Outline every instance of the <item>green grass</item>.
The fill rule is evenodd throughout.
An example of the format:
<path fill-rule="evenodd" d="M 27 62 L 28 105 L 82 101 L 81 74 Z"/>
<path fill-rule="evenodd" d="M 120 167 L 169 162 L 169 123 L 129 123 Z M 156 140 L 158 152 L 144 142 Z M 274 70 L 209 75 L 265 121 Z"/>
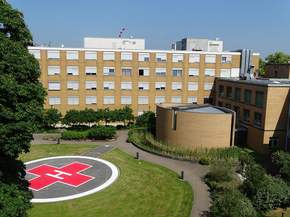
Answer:
<path fill-rule="evenodd" d="M 31 145 L 31 148 L 29 153 L 23 154 L 19 158 L 23 161 L 28 161 L 41 158 L 54 156 L 65 155 L 77 155 L 85 153 L 97 147 L 97 145 L 95 144 L 43 144 L 39 145 Z"/>
<path fill-rule="evenodd" d="M 282 209 L 277 209 L 279 210 L 272 211 L 269 215 L 268 213 L 267 217 L 281 217 L 282 215 Z M 290 208 L 288 208 L 285 213 L 284 216 L 285 217 L 290 217 Z"/>
<path fill-rule="evenodd" d="M 73 200 L 63 202 L 43 204 L 34 204 L 32 209 L 29 212 L 29 217 L 140 217 L 189 217 L 193 198 L 191 187 L 188 183 L 178 179 L 178 175 L 172 171 L 160 166 L 146 162 L 137 160 L 121 151 L 116 149 L 106 154 L 102 157 L 117 165 L 120 171 L 120 177 L 111 186 L 100 192 L 88 196 Z M 49 150 L 58 155 L 67 154 L 80 154 L 85 148 L 81 150 L 76 148 L 75 145 L 66 145 L 66 147 L 61 149 L 55 150 L 49 147 Z M 32 154 L 27 154 L 31 156 L 22 156 L 22 159 L 34 159 L 39 152 L 41 158 L 46 156 L 44 151 L 40 151 L 42 145 L 37 146 L 35 144 L 32 148 Z"/>

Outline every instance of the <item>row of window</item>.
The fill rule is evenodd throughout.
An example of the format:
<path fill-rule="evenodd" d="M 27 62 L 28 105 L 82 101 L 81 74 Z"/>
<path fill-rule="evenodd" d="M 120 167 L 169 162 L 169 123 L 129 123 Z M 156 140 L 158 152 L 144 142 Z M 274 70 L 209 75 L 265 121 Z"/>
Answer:
<path fill-rule="evenodd" d="M 77 51 L 66 51 L 66 59 L 69 60 L 78 60 L 79 58 L 79 52 Z M 48 50 L 47 53 L 47 58 L 50 59 L 60 59 L 60 51 L 56 50 Z M 93 51 L 85 51 L 85 59 L 88 60 L 97 60 L 97 52 Z M 138 53 L 138 61 L 146 61 L 144 62 L 150 61 L 150 53 L 146 52 L 141 52 L 143 53 Z M 115 59 L 115 52 L 103 52 L 103 60 L 112 61 L 116 60 Z M 121 60 L 128 61 L 134 60 L 133 59 L 133 53 L 131 52 L 121 52 Z M 155 61 L 160 62 L 166 62 L 167 60 L 167 53 L 156 53 L 156 56 Z M 184 54 L 175 53 L 177 54 L 172 54 L 172 62 L 183 62 L 184 60 Z M 200 61 L 200 54 L 189 54 L 189 63 L 199 63 Z M 205 63 L 216 63 L 216 55 L 212 54 L 209 54 L 205 55 Z M 225 54 L 221 56 L 221 63 L 231 63 L 232 59 L 232 55 Z M 33 50 L 33 49 L 29 52 L 35 56 L 35 58 L 40 59 L 41 55 L 40 54 L 40 50 Z"/>
<path fill-rule="evenodd" d="M 231 104 L 227 103 L 224 106 L 222 102 L 218 102 L 219 107 L 220 106 L 223 106 L 230 109 L 233 109 L 236 113 L 238 119 L 241 120 L 246 123 L 250 123 L 251 121 L 251 115 L 255 115 L 254 116 L 253 123 L 254 126 L 258 127 L 262 127 L 262 114 L 258 112 L 253 112 L 253 114 L 252 113 L 249 109 L 243 109 L 242 112 L 242 117 L 241 115 L 241 111 L 239 106 L 233 106 L 232 108 Z"/>
<path fill-rule="evenodd" d="M 48 101 L 49 105 L 60 105 L 61 103 L 61 98 L 58 96 L 50 96 L 49 98 L 48 96 Z M 67 104 L 70 105 L 79 105 L 79 96 L 68 96 L 67 99 Z M 85 98 L 85 102 L 88 106 L 89 105 L 97 104 L 97 97 L 95 96 L 86 96 Z M 103 99 L 103 104 L 108 105 L 115 104 L 115 97 L 113 96 L 104 96 Z M 148 105 L 149 103 L 149 97 L 147 96 L 138 96 L 138 104 L 141 105 Z M 132 97 L 130 96 L 121 96 L 121 104 L 124 105 L 128 105 L 132 104 Z M 181 103 L 182 101 L 182 97 L 180 96 L 172 96 L 171 98 L 171 102 L 174 103 Z M 155 103 L 157 104 L 161 103 L 165 103 L 165 96 L 156 96 L 155 99 Z M 196 103 L 197 101 L 197 97 L 193 96 L 189 96 L 187 100 L 188 103 Z"/>
<path fill-rule="evenodd" d="M 59 81 L 49 81 L 48 84 L 48 90 L 53 91 L 57 91 L 61 90 L 61 82 Z M 97 88 L 97 81 L 85 81 L 85 89 L 88 90 L 96 90 Z M 72 90 L 79 90 L 79 81 L 68 81 L 67 84 L 67 89 Z M 115 88 L 115 82 L 113 81 L 104 81 L 103 84 L 103 89 L 106 90 L 114 90 Z M 198 89 L 198 82 L 188 82 L 187 89 L 190 91 L 197 91 Z M 132 82 L 121 82 L 121 90 L 132 90 Z M 139 90 L 149 90 L 149 82 L 138 82 L 138 86 L 137 86 Z M 155 89 L 158 90 L 166 90 L 166 82 L 155 82 Z M 172 82 L 171 85 L 171 89 L 174 90 L 182 90 L 182 82 Z M 204 90 L 211 90 L 213 87 L 213 83 L 206 83 L 208 82 L 204 83 Z"/>
<path fill-rule="evenodd" d="M 231 69 L 221 69 L 220 77 L 238 77 L 239 75 L 239 69 L 233 68 Z M 79 75 L 79 67 L 77 66 L 67 66 L 66 71 L 68 75 L 75 75 L 75 76 Z M 59 66 L 48 66 L 48 75 L 59 75 L 61 71 Z M 108 76 L 114 76 L 115 74 L 115 68 L 113 67 L 104 67 L 103 70 L 103 75 Z M 87 66 L 89 67 L 85 67 L 85 74 L 88 75 L 97 75 L 97 67 Z M 172 76 L 177 77 L 181 77 L 183 74 L 183 69 L 181 68 L 173 68 L 171 72 Z M 162 77 L 166 76 L 167 72 L 166 68 L 156 68 L 155 71 L 155 75 L 158 76 Z M 126 67 L 121 69 L 122 75 L 123 76 L 132 76 L 132 68 Z M 210 68 L 206 68 L 205 70 L 204 68 L 204 75 L 213 77 L 216 74 L 215 69 Z M 149 76 L 149 68 L 139 68 L 138 71 L 138 75 L 141 76 Z M 188 71 L 188 76 L 199 76 L 199 69 L 195 68 L 189 68 Z"/>
<path fill-rule="evenodd" d="M 254 91 L 248 89 L 244 89 L 246 90 L 243 90 L 243 102 L 246 104 L 255 104 L 256 107 L 263 108 L 264 106 L 264 92 L 260 91 Z M 241 102 L 242 100 L 242 89 L 240 88 L 234 88 L 229 86 L 225 88 L 223 85 L 219 85 L 218 93 L 220 97 L 226 97 L 230 99 L 232 99 L 238 102 Z M 253 91 L 255 94 L 255 103 L 252 102 L 253 99 L 252 94 L 253 96 Z"/>

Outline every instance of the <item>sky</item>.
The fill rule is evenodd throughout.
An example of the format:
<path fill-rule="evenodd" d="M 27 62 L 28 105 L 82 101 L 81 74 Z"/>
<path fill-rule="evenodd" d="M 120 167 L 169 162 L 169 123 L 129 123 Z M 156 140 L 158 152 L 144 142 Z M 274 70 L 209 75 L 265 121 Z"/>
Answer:
<path fill-rule="evenodd" d="M 153 49 L 169 49 L 171 43 L 185 37 L 219 39 L 224 41 L 224 50 L 233 50 L 243 48 L 249 48 L 259 53 L 264 57 L 276 51 L 282 51 L 290 54 L 290 0 L 285 0 L 7 0 L 12 6 L 23 12 L 27 24 L 33 35 L 34 42 L 40 44 L 50 44 L 54 46 L 59 46 L 63 43 L 65 47 L 83 47 L 83 37 L 117 37 L 122 28 L 127 28 L 122 37 L 146 38 L 146 48 Z"/>

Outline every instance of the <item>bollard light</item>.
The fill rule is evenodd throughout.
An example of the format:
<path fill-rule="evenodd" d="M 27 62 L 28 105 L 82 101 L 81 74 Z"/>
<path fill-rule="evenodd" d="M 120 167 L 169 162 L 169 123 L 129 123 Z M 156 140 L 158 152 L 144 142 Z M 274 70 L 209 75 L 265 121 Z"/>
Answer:
<path fill-rule="evenodd" d="M 183 180 L 184 178 L 184 171 L 181 171 L 180 178 L 181 179 Z"/>
<path fill-rule="evenodd" d="M 139 152 L 136 152 L 136 159 L 139 159 Z"/>

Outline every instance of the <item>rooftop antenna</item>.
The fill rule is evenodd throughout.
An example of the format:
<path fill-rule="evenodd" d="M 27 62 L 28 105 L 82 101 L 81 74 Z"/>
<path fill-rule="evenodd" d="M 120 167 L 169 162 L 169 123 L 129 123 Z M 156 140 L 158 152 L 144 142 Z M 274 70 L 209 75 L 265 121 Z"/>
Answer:
<path fill-rule="evenodd" d="M 119 33 L 118 37 L 121 38 L 123 34 L 126 30 L 127 29 L 123 27 Z"/>

